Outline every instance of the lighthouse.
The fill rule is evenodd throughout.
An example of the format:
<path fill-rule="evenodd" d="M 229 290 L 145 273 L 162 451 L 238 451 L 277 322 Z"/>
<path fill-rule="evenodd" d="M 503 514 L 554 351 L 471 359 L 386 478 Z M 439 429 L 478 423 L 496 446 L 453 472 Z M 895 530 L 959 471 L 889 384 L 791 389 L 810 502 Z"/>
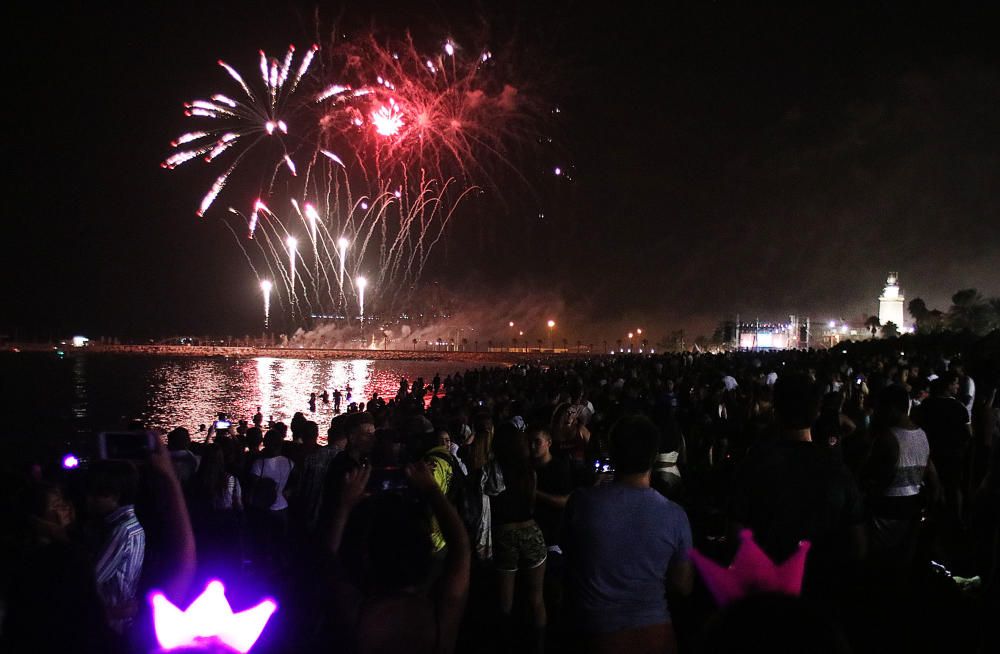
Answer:
<path fill-rule="evenodd" d="M 904 331 L 904 297 L 900 294 L 900 290 L 898 284 L 898 274 L 892 271 L 888 276 L 881 296 L 879 299 L 879 321 L 883 327 L 889 322 L 893 322 L 901 332 Z"/>

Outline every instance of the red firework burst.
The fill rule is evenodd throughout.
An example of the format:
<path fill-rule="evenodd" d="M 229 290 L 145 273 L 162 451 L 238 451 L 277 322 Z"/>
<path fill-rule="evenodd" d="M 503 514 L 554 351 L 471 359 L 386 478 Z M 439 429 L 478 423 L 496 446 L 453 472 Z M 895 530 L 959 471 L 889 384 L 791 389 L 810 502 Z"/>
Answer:
<path fill-rule="evenodd" d="M 460 176 L 468 183 L 490 183 L 497 163 L 512 167 L 511 148 L 538 141 L 538 117 L 542 115 L 533 99 L 511 80 L 503 79 L 489 48 L 462 48 L 449 38 L 432 57 L 422 54 L 408 35 L 404 40 L 381 42 L 372 34 L 359 40 L 341 43 L 329 48 L 324 59 L 327 71 L 339 71 L 331 77 L 336 80 L 316 96 L 321 109 L 319 147 L 328 151 L 353 151 L 365 172 L 380 179 L 397 178 L 408 170 L 422 170 L 441 179 Z"/>

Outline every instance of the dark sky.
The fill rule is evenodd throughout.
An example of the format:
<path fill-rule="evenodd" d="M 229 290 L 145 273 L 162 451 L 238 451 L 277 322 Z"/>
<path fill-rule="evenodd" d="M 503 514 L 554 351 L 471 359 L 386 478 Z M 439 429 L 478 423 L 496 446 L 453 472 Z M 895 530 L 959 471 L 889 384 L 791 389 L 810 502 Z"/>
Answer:
<path fill-rule="evenodd" d="M 793 312 L 822 319 L 870 314 L 887 271 L 899 271 L 905 293 L 946 310 L 950 293 L 969 286 L 1000 296 L 1000 59 L 995 32 L 1000 14 L 986 2 L 912 9 L 907 3 L 825 3 L 822 8 L 756 2 L 604 3 L 561 1 L 537 9 L 525 1 L 480 9 L 501 34 L 516 28 L 521 40 L 540 55 L 523 75 L 544 78 L 562 112 L 552 129 L 575 176 L 571 184 L 540 175 L 532 181 L 546 218 L 524 203 L 470 208 L 432 264 L 431 277 L 473 302 L 500 297 L 537 297 L 560 303 L 588 338 L 609 323 L 653 325 L 657 336 L 677 327 L 708 334 L 717 321 L 733 315 L 779 318 Z M 5 148 L 4 243 L 9 263 L 3 276 L 0 331 L 24 336 L 256 332 L 261 307 L 252 275 L 220 222 L 197 219 L 192 212 L 214 175 L 204 166 L 170 172 L 159 169 L 171 138 L 190 127 L 181 118 L 181 102 L 228 83 L 214 62 L 220 57 L 251 70 L 257 48 L 278 52 L 291 42 L 305 45 L 313 34 L 312 5 L 275 0 L 265 3 L 171 3 L 170 9 L 150 10 L 141 3 L 105 3 L 88 10 L 43 6 L 8 18 Z M 344 19 L 439 32 L 474 22 L 469 3 L 392 3 L 350 4 Z M 327 19 L 341 15 L 338 4 L 320 5 Z M 549 166 L 544 156 L 526 168 Z"/>

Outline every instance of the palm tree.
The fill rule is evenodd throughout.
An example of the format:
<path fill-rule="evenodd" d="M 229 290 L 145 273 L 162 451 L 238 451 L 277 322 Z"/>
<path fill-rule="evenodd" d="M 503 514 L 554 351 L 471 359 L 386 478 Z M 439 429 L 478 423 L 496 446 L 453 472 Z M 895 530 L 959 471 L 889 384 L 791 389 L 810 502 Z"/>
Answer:
<path fill-rule="evenodd" d="M 537 344 L 539 353 L 542 349 L 543 343 L 543 339 L 537 339 Z"/>
<path fill-rule="evenodd" d="M 620 353 L 622 346 L 622 339 L 616 339 L 616 348 Z"/>
<path fill-rule="evenodd" d="M 895 323 L 891 321 L 887 321 L 882 328 L 883 338 L 895 338 L 899 336 L 899 332 L 898 327 Z"/>
<path fill-rule="evenodd" d="M 995 297 L 988 300 L 988 302 L 992 311 L 992 320 L 991 329 L 1000 329 L 1000 297 Z"/>
<path fill-rule="evenodd" d="M 516 349 L 517 342 L 517 338 L 515 337 L 513 338 L 511 338 L 512 349 Z"/>
<path fill-rule="evenodd" d="M 910 301 L 907 306 L 909 312 L 914 321 L 916 327 L 918 331 L 924 331 L 927 323 L 930 312 L 925 302 L 922 298 L 917 297 Z"/>
<path fill-rule="evenodd" d="M 870 333 L 873 339 L 876 335 L 878 330 L 881 326 L 878 316 L 873 315 L 866 320 L 864 324 Z"/>
<path fill-rule="evenodd" d="M 984 333 L 988 329 L 990 322 L 991 305 L 984 299 L 975 288 L 961 290 L 952 296 L 952 305 L 948 313 L 948 321 L 950 329 L 972 332 L 978 334 Z"/>
<path fill-rule="evenodd" d="M 468 339 L 464 338 L 463 338 L 461 342 L 462 342 L 462 349 L 463 351 L 467 351 L 468 341 Z"/>
<path fill-rule="evenodd" d="M 414 338 L 413 340 L 412 338 L 413 349 L 415 352 L 418 341 L 418 339 Z"/>

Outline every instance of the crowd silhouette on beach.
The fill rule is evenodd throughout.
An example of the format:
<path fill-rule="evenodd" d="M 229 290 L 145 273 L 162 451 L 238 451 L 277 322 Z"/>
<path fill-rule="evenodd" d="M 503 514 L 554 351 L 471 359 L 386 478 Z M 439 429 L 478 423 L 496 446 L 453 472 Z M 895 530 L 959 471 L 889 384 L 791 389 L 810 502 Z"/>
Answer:
<path fill-rule="evenodd" d="M 93 456 L 71 469 L 10 450 L 3 457 L 2 651 L 144 652 L 157 650 L 147 596 L 154 588 L 183 608 L 213 579 L 225 580 L 235 609 L 271 595 L 280 606 L 253 651 L 434 652 L 801 652 L 996 651 L 1000 643 L 989 624 L 998 611 L 997 572 L 1000 541 L 1000 377 L 994 337 L 958 346 L 934 337 L 873 341 L 825 350 L 603 356 L 474 369 L 427 381 L 402 379 L 395 397 L 357 396 L 354 389 L 316 389 L 287 425 L 262 416 L 217 416 L 193 436 L 181 426 L 152 440 L 149 452 L 134 457 Z M 759 546 L 775 585 L 724 593 L 729 562 Z M 318 405 L 333 408 L 330 423 L 312 421 Z M 698 560 L 715 561 L 722 573 L 706 572 Z M 781 566 L 804 552 L 804 568 Z"/>

